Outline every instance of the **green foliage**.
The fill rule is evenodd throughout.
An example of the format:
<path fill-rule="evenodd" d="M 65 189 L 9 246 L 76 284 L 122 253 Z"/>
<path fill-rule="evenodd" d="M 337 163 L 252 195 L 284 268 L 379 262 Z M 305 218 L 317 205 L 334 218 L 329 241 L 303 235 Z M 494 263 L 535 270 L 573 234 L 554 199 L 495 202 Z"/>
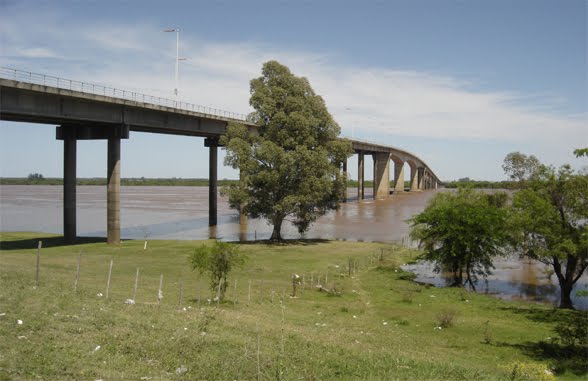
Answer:
<path fill-rule="evenodd" d="M 508 232 L 507 223 L 508 211 L 504 206 L 507 197 L 500 194 L 490 195 L 467 188 L 461 188 L 456 192 L 445 192 L 437 194 L 431 201 L 425 210 L 411 219 L 411 239 L 419 241 L 424 253 L 421 258 L 436 262 L 436 271 L 446 270 L 453 274 L 453 286 L 462 286 L 468 281 L 473 288 L 478 276 L 487 276 L 493 267 L 492 262 L 492 257 L 501 253 L 501 249 L 508 243 Z M 464 282 L 464 272 L 467 277 Z"/>
<path fill-rule="evenodd" d="M 263 65 L 262 76 L 251 81 L 251 93 L 250 104 L 256 111 L 249 116 L 259 127 L 259 134 L 252 134 L 242 125 L 231 124 L 221 142 L 227 149 L 225 164 L 240 170 L 242 181 L 223 190 L 228 195 L 231 206 L 254 218 L 264 218 L 274 226 L 272 240 L 281 240 L 281 225 L 285 219 L 290 220 L 301 233 L 307 230 L 312 222 L 329 210 L 336 208 L 346 186 L 346 179 L 339 166 L 352 153 L 349 141 L 336 140 L 341 130 L 329 113 L 322 98 L 314 93 L 307 79 L 294 76 L 287 67 L 271 60 Z"/>
<path fill-rule="evenodd" d="M 588 156 L 588 148 L 581 148 L 583 149 L 578 149 L 574 150 L 574 152 L 575 156 L 579 158 L 580 157 Z"/>
<path fill-rule="evenodd" d="M 556 379 L 552 371 L 548 369 L 545 365 L 536 363 L 527 363 L 519 361 L 515 361 L 504 367 L 506 370 L 510 369 L 510 374 L 508 380 L 513 381 L 555 381 Z"/>
<path fill-rule="evenodd" d="M 529 183 L 528 187 L 516 193 L 513 200 L 513 215 L 514 225 L 517 229 L 517 247 L 523 255 L 535 259 L 552 266 L 560 284 L 561 292 L 560 308 L 573 308 L 570 296 L 573 286 L 588 266 L 588 176 L 575 173 L 567 164 L 558 169 L 542 166 L 535 179 Z"/>
<path fill-rule="evenodd" d="M 583 349 L 588 349 L 588 313 L 581 311 L 574 313 L 567 319 L 563 319 L 556 325 L 555 330 L 562 344 L 572 347 L 586 347 Z"/>
<path fill-rule="evenodd" d="M 195 249 L 190 259 L 193 270 L 198 270 L 200 274 L 208 273 L 210 277 L 210 284 L 211 290 L 216 291 L 221 283 L 220 288 L 220 299 L 223 300 L 228 284 L 228 275 L 234 267 L 244 266 L 245 258 L 239 251 L 239 247 L 236 245 L 220 241 L 217 241 L 211 246 L 202 245 Z"/>
<path fill-rule="evenodd" d="M 43 180 L 44 178 L 42 174 L 38 173 L 32 173 L 27 176 L 28 180 Z"/>
<path fill-rule="evenodd" d="M 513 180 L 521 182 L 531 179 L 539 169 L 541 165 L 540 161 L 533 155 L 528 156 L 519 152 L 511 152 L 505 158 L 502 167 L 505 173 Z"/>

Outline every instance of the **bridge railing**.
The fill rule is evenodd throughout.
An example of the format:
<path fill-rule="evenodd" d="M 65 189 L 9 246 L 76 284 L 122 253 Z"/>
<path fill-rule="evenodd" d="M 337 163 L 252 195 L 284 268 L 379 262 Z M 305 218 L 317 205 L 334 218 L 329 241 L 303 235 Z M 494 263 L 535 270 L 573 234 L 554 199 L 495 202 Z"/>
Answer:
<path fill-rule="evenodd" d="M 179 101 L 161 97 L 157 97 L 140 93 L 94 84 L 73 80 L 42 74 L 4 67 L 0 67 L 0 77 L 7 79 L 35 84 L 39 85 L 48 86 L 90 94 L 107 96 L 115 98 L 174 108 L 182 110 L 195 112 L 210 116 L 236 120 L 241 121 L 247 121 L 247 115 Z"/>

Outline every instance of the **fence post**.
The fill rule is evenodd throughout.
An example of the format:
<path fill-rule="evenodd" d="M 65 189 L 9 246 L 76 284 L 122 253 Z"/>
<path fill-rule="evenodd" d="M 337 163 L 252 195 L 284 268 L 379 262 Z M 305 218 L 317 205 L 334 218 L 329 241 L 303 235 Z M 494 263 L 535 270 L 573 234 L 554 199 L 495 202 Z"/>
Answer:
<path fill-rule="evenodd" d="M 35 279 L 37 288 L 39 286 L 40 268 L 40 253 L 42 245 L 42 241 L 39 241 L 38 244 L 37 256 L 36 263 L 36 277 Z"/>
<path fill-rule="evenodd" d="M 249 280 L 248 293 L 248 299 L 247 303 L 248 307 L 250 305 L 251 297 L 251 280 Z"/>
<path fill-rule="evenodd" d="M 220 300 L 221 286 L 222 280 L 222 276 L 219 280 L 218 288 L 217 293 L 217 309 L 219 306 Z"/>
<path fill-rule="evenodd" d="M 111 276 L 113 265 L 113 259 L 111 259 L 109 267 L 107 282 L 106 297 L 107 300 L 109 297 L 109 292 L 111 281 Z M 81 258 L 81 254 L 80 252 L 80 256 Z"/>
<path fill-rule="evenodd" d="M 163 274 L 160 275 L 160 280 L 158 294 L 157 296 L 158 304 L 160 304 L 161 300 L 163 297 L 162 289 L 163 285 Z"/>
<path fill-rule="evenodd" d="M 237 284 L 237 280 L 236 278 L 234 282 L 233 299 L 233 305 L 237 304 L 236 303 L 236 296 Z"/>
<path fill-rule="evenodd" d="M 183 305 L 182 304 L 183 294 L 183 282 L 180 278 L 179 285 L 179 306 Z"/>
<path fill-rule="evenodd" d="M 138 283 L 139 273 L 139 269 L 137 266 L 135 281 L 134 285 L 133 298 L 132 300 L 136 303 L 136 295 Z"/>
<path fill-rule="evenodd" d="M 74 292 L 77 292 L 77 289 L 79 277 L 81 263 L 81 259 L 82 251 L 80 251 L 78 257 L 77 265 L 76 270 L 75 280 L 74 287 Z"/>

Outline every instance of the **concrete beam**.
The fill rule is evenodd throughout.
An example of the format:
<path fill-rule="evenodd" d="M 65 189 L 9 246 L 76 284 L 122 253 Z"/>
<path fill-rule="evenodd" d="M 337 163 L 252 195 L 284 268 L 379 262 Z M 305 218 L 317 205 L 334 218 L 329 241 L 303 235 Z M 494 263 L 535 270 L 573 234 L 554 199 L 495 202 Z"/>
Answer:
<path fill-rule="evenodd" d="M 389 197 L 390 191 L 390 153 L 375 153 L 374 156 L 374 199 L 385 199 Z"/>
<path fill-rule="evenodd" d="M 113 138 L 108 139 L 107 166 L 107 243 L 111 245 L 116 245 L 120 244 L 120 142 L 121 144 L 120 138 Z"/>

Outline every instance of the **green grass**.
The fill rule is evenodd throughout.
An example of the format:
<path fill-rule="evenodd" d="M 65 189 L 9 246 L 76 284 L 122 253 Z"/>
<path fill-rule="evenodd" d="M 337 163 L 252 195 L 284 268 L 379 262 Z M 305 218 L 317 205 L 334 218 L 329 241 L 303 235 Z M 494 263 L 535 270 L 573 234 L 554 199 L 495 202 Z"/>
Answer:
<path fill-rule="evenodd" d="M 119 380 L 173 380 L 177 379 L 228 380 L 485 380 L 536 379 L 544 369 L 555 369 L 560 379 L 584 379 L 587 365 L 576 357 L 564 356 L 561 349 L 549 341 L 555 323 L 568 313 L 542 306 L 504 301 L 455 289 L 439 289 L 417 285 L 398 266 L 414 258 L 414 251 L 377 243 L 355 243 L 336 241 L 306 241 L 276 245 L 259 243 L 240 246 L 248 258 L 245 267 L 232 274 L 226 300 L 217 309 L 207 282 L 189 269 L 188 258 L 194 247 L 207 242 L 171 241 L 150 241 L 145 251 L 143 241 L 126 241 L 118 247 L 110 247 L 100 240 L 87 239 L 77 245 L 63 246 L 57 236 L 29 233 L 2 233 L 0 257 L 0 360 L 0 380 Z M 304 294 L 295 299 L 288 297 L 293 272 L 304 276 L 307 284 Z M 335 285 L 341 296 L 309 289 L 311 273 L 314 282 L 328 274 L 328 289 Z M 37 240 L 43 240 L 39 287 L 35 287 Z M 141 268 L 135 306 L 123 302 L 132 297 L 136 267 Z M 350 257 L 359 262 L 360 270 L 350 278 L 345 267 Z M 109 300 L 105 298 L 108 269 L 111 258 L 114 262 Z M 75 269 L 80 250 L 82 254 L 78 291 L 74 292 Z M 443 314 L 454 315 L 449 328 L 437 329 Z M 156 302 L 161 274 L 164 280 L 162 304 Z M 179 281 L 183 282 L 183 303 L 179 305 Z M 183 366 L 188 370 L 179 376 L 175 371 Z M 248 304 L 249 282 L 253 293 Z M 238 289 L 233 300 L 234 281 Z M 378 261 L 383 250 L 384 262 Z"/>

